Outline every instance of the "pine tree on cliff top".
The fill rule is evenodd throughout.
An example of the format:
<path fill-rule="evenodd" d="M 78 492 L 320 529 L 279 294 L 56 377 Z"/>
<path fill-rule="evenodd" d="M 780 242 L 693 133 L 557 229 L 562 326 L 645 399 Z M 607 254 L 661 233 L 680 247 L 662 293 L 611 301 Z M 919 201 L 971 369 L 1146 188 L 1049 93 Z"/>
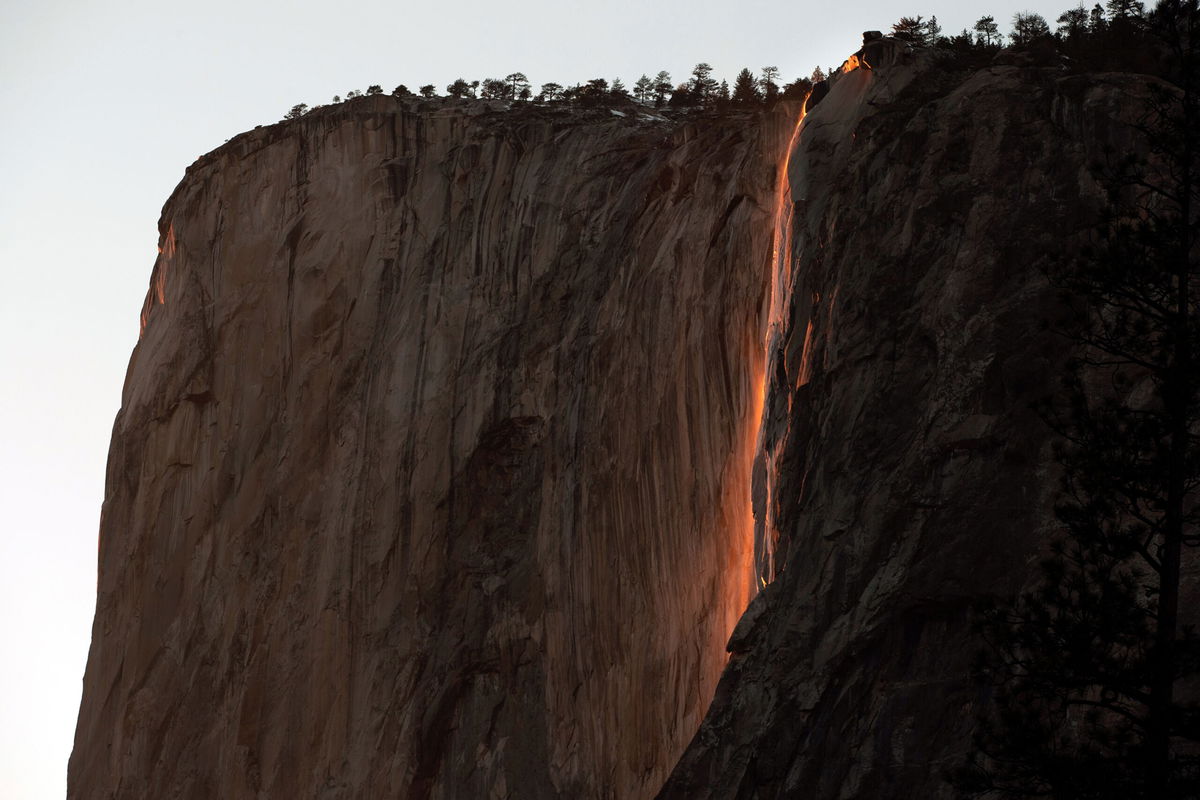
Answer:
<path fill-rule="evenodd" d="M 528 79 L 524 73 L 519 72 L 515 72 L 508 75 L 503 79 L 506 87 L 506 93 L 507 99 L 523 100 L 528 99 L 530 88 L 530 84 Z"/>
<path fill-rule="evenodd" d="M 688 85 L 689 92 L 696 103 L 705 104 L 715 97 L 719 83 L 711 77 L 713 69 L 708 63 L 703 62 L 696 65 L 692 72 L 692 77 Z"/>
<path fill-rule="evenodd" d="M 1003 35 L 999 33 L 999 27 L 993 16 L 985 16 L 977 20 L 974 26 L 974 30 L 977 35 L 977 42 L 984 46 L 990 47 L 994 45 L 998 46 L 1003 44 Z"/>
<path fill-rule="evenodd" d="M 670 74 L 666 71 L 659 71 L 655 77 L 653 83 L 653 88 L 654 106 L 661 107 L 667 102 L 668 96 L 672 93 L 673 86 Z"/>
<path fill-rule="evenodd" d="M 991 685 L 992 706 L 982 724 L 971 763 L 958 777 L 968 796 L 1082 798 L 1192 798 L 1200 796 L 1200 708 L 1195 684 L 1200 675 L 1200 639 L 1194 627 L 1200 616 L 1192 605 L 1181 605 L 1183 565 L 1196 566 L 1192 549 L 1200 544 L 1200 377 L 1196 359 L 1200 344 L 1200 91 L 1194 43 L 1200 34 L 1197 0 L 1162 2 L 1150 21 L 1171 63 L 1164 76 L 1175 85 L 1158 90 L 1138 131 L 1148 155 L 1112 183 L 1111 216 L 1092 251 L 1051 273 L 1082 315 L 1074 335 L 1079 354 L 1069 369 L 1061 404 L 1046 416 L 1064 442 L 1058 451 L 1064 486 L 1056 512 L 1062 532 L 1044 563 L 1041 585 L 1011 603 L 995 605 L 984 614 L 981 629 L 990 646 L 980 672 Z"/>
<path fill-rule="evenodd" d="M 1063 12 L 1056 20 L 1059 26 L 1056 32 L 1060 38 L 1065 39 L 1076 40 L 1084 36 L 1089 32 L 1088 10 L 1081 1 L 1077 7 Z"/>
<path fill-rule="evenodd" d="M 759 82 L 762 97 L 768 105 L 773 104 L 778 98 L 780 91 L 778 83 L 780 74 L 778 68 L 774 66 L 766 66 L 761 68 L 761 77 Z"/>
<path fill-rule="evenodd" d="M 1108 0 L 1106 6 L 1110 19 L 1117 20 L 1133 18 L 1142 18 L 1145 14 L 1144 4 L 1139 0 Z"/>
<path fill-rule="evenodd" d="M 1013 19 L 1013 27 L 1010 37 L 1014 45 L 1027 44 L 1042 36 L 1048 35 L 1050 31 L 1049 26 L 1044 17 L 1039 14 L 1027 12 L 1018 12 Z"/>
<path fill-rule="evenodd" d="M 743 68 L 736 77 L 731 101 L 736 105 L 743 106 L 750 106 L 757 105 L 762 102 L 762 96 L 759 91 L 757 82 L 752 72 L 747 68 Z"/>
<path fill-rule="evenodd" d="M 654 91 L 653 87 L 654 83 L 647 75 L 642 74 L 635 83 L 633 93 L 634 99 L 641 103 L 646 104 L 652 102 Z"/>

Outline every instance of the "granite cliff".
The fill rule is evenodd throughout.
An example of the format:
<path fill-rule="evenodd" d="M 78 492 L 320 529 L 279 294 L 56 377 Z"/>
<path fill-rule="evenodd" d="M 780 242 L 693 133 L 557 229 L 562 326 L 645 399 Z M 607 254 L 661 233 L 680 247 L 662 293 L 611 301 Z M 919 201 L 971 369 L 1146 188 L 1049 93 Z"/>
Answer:
<path fill-rule="evenodd" d="M 770 271 L 775 173 L 791 128 L 789 113 L 693 125 L 651 116 L 506 111 L 477 103 L 410 103 L 380 96 L 362 99 L 238 137 L 193 165 L 163 210 L 161 245 L 113 436 L 101 530 L 98 608 L 70 779 L 70 797 L 632 797 L 653 795 L 700 722 L 727 658 L 724 645 L 753 588 L 749 472 L 761 393 L 761 305 Z"/>
<path fill-rule="evenodd" d="M 195 163 L 163 209 L 160 247 L 113 435 L 101 527 L 98 605 L 69 780 L 68 797 L 538 798 L 543 797 L 945 797 L 939 769 L 959 757 L 970 722 L 968 608 L 974 596 L 1020 586 L 1046 528 L 1052 483 L 1047 439 L 1027 408 L 1055 379 L 1063 348 L 1041 325 L 1056 301 L 1034 265 L 1042 251 L 1087 226 L 1101 192 L 1087 165 L 1117 136 L 1122 77 L 1077 77 L 1032 63 L 950 73 L 893 45 L 850 61 L 797 129 L 800 109 L 782 103 L 772 114 L 669 119 L 366 97 L 240 136 Z"/>

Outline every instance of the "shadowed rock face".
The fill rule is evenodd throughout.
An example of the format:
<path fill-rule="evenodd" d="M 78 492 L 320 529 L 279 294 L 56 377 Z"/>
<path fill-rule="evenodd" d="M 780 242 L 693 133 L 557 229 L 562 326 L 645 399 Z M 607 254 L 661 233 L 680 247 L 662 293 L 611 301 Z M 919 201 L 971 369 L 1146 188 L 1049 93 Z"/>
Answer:
<path fill-rule="evenodd" d="M 805 120 L 791 162 L 795 257 L 782 283 L 790 284 L 792 304 L 787 328 L 773 344 L 760 479 L 770 484 L 772 525 L 760 537 L 776 536 L 776 580 L 753 601 L 732 642 L 733 656 L 705 721 L 660 795 L 664 798 L 952 798 L 944 778 L 968 747 L 977 697 L 968 677 L 978 642 L 969 631 L 970 605 L 980 595 L 1013 591 L 1032 575 L 1040 544 L 1049 534 L 1056 477 L 1044 427 L 1028 406 L 1056 387 L 1065 347 L 1044 325 L 1059 313 L 1057 297 L 1035 265 L 1047 254 L 1067 248 L 1094 219 L 1103 194 L 1090 169 L 1107 144 L 1128 147 L 1116 119 L 1136 82 L 1128 76 L 1065 77 L 1062 71 L 997 67 L 955 77 L 913 60 L 879 71 L 861 69 L 841 74 Z"/>
<path fill-rule="evenodd" d="M 762 369 L 761 314 L 771 259 L 774 170 L 789 131 L 787 119 L 741 117 L 694 127 L 659 121 L 521 113 L 479 113 L 479 105 L 410 105 L 369 97 L 241 136 L 194 164 L 163 210 L 161 249 L 113 435 L 101 532 L 98 606 L 69 781 L 69 797 L 644 797 L 654 793 L 696 729 L 727 659 L 724 644 L 752 589 L 749 475 Z"/>

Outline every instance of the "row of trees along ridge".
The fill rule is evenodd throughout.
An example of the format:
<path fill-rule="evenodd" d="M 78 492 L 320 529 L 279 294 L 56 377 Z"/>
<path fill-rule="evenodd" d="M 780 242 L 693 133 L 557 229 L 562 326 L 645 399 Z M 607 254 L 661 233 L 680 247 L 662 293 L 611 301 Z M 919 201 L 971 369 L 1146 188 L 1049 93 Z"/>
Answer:
<path fill-rule="evenodd" d="M 727 81 L 714 79 L 712 66 L 703 62 L 696 65 L 687 81 L 675 84 L 669 72 L 661 70 L 653 77 L 643 74 L 629 89 L 621 79 L 594 78 L 584 83 L 567 86 L 554 82 L 543 83 L 535 95 L 532 84 L 524 73 L 516 72 L 503 77 L 469 81 L 460 77 L 445 87 L 446 98 L 496 100 L 519 103 L 570 104 L 585 107 L 609 107 L 634 104 L 650 108 L 713 108 L 717 109 L 769 107 L 779 100 L 803 100 L 816 80 L 824 80 L 825 72 L 818 67 L 811 78 L 800 78 L 785 84 L 780 84 L 780 72 L 776 66 L 763 67 L 757 75 L 748 68 L 743 68 L 736 77 L 732 89 Z M 431 99 L 439 97 L 433 84 L 422 85 L 415 94 L 402 83 L 391 92 L 396 97 L 421 97 Z M 285 115 L 285 119 L 296 118 L 320 106 L 311 108 L 306 104 L 297 104 Z M 372 85 L 366 90 L 367 95 L 384 94 L 380 85 Z M 352 90 L 345 95 L 345 100 L 361 96 L 363 92 Z M 342 96 L 334 96 L 332 103 L 342 102 Z"/>
<path fill-rule="evenodd" d="M 694 67 L 688 80 L 676 84 L 667 70 L 641 75 L 630 88 L 620 79 L 596 78 L 569 86 L 554 82 L 542 83 L 537 92 L 525 73 L 515 71 L 502 78 L 475 80 L 457 79 L 445 87 L 445 97 L 601 107 L 634 104 L 656 108 L 698 108 L 717 111 L 769 107 L 779 100 L 803 100 L 813 86 L 835 70 L 816 67 L 811 74 L 783 84 L 778 67 L 766 66 L 757 73 L 744 67 L 730 83 L 714 78 L 712 66 L 703 61 Z M 1109 0 L 1104 7 L 1097 3 L 1090 8 L 1081 4 L 1060 14 L 1055 32 L 1041 15 L 1029 12 L 1015 13 L 1007 37 L 993 16 L 981 16 L 972 27 L 952 36 L 944 35 L 936 17 L 906 16 L 891 26 L 891 34 L 921 47 L 935 48 L 952 53 L 992 54 L 1006 45 L 1024 46 L 1042 37 L 1054 37 L 1070 56 L 1097 67 L 1102 60 L 1128 65 L 1130 52 L 1139 46 L 1149 18 L 1139 0 Z M 439 98 L 435 84 L 421 85 L 415 93 L 402 83 L 390 93 L 398 97 Z M 284 119 L 296 118 L 316 108 L 303 103 L 292 106 Z M 334 95 L 332 104 L 362 96 L 364 92 L 352 89 L 343 96 Z M 367 88 L 366 95 L 385 93 L 377 83 Z"/>

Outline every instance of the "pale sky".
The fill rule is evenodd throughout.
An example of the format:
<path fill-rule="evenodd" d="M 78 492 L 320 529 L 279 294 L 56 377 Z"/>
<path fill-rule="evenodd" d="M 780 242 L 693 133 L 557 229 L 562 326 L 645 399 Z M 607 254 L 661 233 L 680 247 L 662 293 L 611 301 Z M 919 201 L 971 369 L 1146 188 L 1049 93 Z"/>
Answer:
<path fill-rule="evenodd" d="M 1052 22 L 1071 3 L 929 0 L 912 5 L 866 0 L 854 2 L 714 2 L 710 0 L 487 3 L 472 0 L 444 3 L 211 0 L 202 4 L 143 0 L 0 0 L 0 377 L 0 501 L 4 522 L 0 530 L 0 799 L 63 798 L 94 607 L 97 531 L 109 437 L 157 245 L 156 223 L 161 207 L 191 161 L 241 131 L 278 120 L 296 102 L 314 105 L 370 84 L 444 87 L 455 78 L 484 79 L 522 70 L 536 86 L 551 80 L 568 86 L 595 77 L 621 77 L 630 87 L 640 74 L 668 70 L 678 83 L 702 60 L 731 83 L 739 68 L 776 65 L 785 82 L 840 62 L 858 47 L 862 30 L 887 28 L 902 15 L 935 14 L 948 33 L 962 29 L 983 14 L 993 14 L 1006 32 L 1014 11 L 1036 10 Z"/>

